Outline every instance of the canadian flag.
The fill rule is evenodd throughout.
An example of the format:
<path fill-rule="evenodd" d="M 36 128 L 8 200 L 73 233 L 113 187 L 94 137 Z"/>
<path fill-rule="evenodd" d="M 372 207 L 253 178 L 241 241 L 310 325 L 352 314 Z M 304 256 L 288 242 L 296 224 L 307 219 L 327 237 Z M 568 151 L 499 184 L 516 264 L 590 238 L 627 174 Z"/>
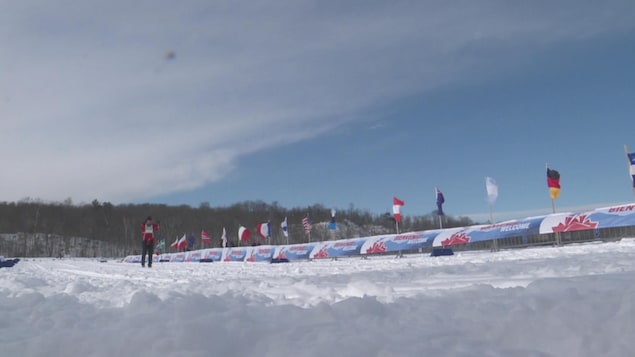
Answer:
<path fill-rule="evenodd" d="M 404 201 L 401 200 L 396 197 L 393 197 L 393 211 L 394 217 L 396 222 L 401 222 L 401 220 L 400 207 L 404 205 Z"/>
<path fill-rule="evenodd" d="M 250 236 L 250 232 L 246 227 L 242 226 L 240 226 L 238 232 L 238 236 L 239 240 L 244 242 L 249 240 Z"/>
<path fill-rule="evenodd" d="M 210 236 L 206 231 L 202 230 L 201 235 L 201 241 L 204 242 L 211 242 L 212 240 Z"/>
<path fill-rule="evenodd" d="M 264 223 L 258 224 L 256 228 L 257 232 L 260 236 L 260 237 L 264 239 L 270 236 L 270 223 L 266 222 L 268 223 Z"/>
<path fill-rule="evenodd" d="M 185 249 L 187 246 L 186 234 L 184 234 L 179 240 L 177 244 L 177 248 L 180 249 Z"/>

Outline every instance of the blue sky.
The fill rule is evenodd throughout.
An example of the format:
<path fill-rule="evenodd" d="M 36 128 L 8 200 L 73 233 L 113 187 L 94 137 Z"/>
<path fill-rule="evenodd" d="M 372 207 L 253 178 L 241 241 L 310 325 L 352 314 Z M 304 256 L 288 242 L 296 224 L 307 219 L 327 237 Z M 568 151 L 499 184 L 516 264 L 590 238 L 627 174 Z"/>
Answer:
<path fill-rule="evenodd" d="M 635 135 L 631 129 L 635 111 L 635 3 L 628 1 L 583 2 L 577 1 L 510 3 L 505 1 L 407 2 L 270 1 L 242 7 L 231 1 L 174 3 L 169 1 L 135 3 L 112 1 L 78 5 L 70 0 L 54 4 L 35 0 L 0 4 L 0 78 L 0 147 L 5 174 L 0 177 L 0 201 L 17 201 L 28 197 L 52 202 L 72 198 L 73 202 L 153 203 L 224 206 L 247 200 L 274 201 L 287 208 L 320 204 L 342 210 L 351 206 L 376 213 L 390 212 L 393 195 L 404 200 L 403 215 L 423 215 L 435 210 L 434 187 L 440 187 L 446 198 L 445 213 L 487 220 L 485 177 L 492 176 L 499 184 L 499 197 L 493 208 L 495 220 L 550 213 L 551 205 L 546 184 L 545 162 L 561 173 L 562 194 L 556 202 L 556 210 L 577 210 L 633 201 L 623 144 L 635 149 Z M 176 54 L 172 60 L 164 56 L 169 50 Z"/>

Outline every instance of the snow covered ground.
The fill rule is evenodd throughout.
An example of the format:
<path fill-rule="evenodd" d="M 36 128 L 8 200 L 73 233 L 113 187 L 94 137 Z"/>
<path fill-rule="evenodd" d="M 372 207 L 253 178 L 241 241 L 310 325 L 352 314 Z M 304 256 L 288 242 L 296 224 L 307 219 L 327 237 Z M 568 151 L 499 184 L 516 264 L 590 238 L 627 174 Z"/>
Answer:
<path fill-rule="evenodd" d="M 466 252 L 448 257 L 413 255 L 402 258 L 380 257 L 295 262 L 283 264 L 249 263 L 157 263 L 150 269 L 135 264 L 85 259 L 24 259 L 12 268 L 0 268 L 0 356 L 414 356 L 635 356 L 635 241 L 615 242 L 491 252 Z"/>

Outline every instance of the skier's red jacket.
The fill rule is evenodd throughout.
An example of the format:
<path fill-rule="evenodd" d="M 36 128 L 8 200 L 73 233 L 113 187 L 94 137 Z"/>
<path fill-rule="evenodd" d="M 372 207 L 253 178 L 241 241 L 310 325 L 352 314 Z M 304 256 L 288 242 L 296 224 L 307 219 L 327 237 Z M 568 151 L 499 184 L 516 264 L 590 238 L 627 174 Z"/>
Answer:
<path fill-rule="evenodd" d="M 141 225 L 142 235 L 144 242 L 148 243 L 153 241 L 154 239 L 154 232 L 158 230 L 159 229 L 159 225 L 154 223 L 142 223 Z"/>

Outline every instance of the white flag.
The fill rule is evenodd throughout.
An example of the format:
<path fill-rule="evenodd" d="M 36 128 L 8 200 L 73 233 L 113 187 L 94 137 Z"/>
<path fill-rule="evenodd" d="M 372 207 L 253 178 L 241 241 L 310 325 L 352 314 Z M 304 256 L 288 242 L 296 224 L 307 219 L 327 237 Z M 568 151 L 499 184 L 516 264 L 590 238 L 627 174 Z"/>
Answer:
<path fill-rule="evenodd" d="M 486 187 L 488 198 L 488 203 L 493 205 L 496 201 L 498 196 L 498 187 L 495 180 L 494 179 L 490 177 L 486 177 Z"/>
<path fill-rule="evenodd" d="M 222 242 L 222 247 L 225 248 L 227 247 L 227 242 L 226 231 L 224 227 L 223 226 L 223 230 L 221 238 Z"/>

